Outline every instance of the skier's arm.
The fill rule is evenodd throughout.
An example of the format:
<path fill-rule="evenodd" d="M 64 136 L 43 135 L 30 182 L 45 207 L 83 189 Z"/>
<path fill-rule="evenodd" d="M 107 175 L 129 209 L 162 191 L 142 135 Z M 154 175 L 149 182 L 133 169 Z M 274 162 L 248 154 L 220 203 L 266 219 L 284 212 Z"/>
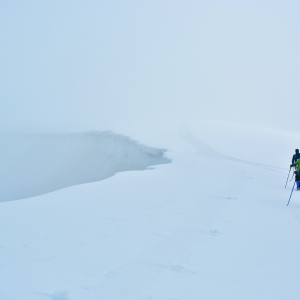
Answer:
<path fill-rule="evenodd" d="M 296 162 L 290 165 L 290 168 L 294 166 L 297 166 L 297 170 L 300 163 L 300 160 L 297 160 Z"/>

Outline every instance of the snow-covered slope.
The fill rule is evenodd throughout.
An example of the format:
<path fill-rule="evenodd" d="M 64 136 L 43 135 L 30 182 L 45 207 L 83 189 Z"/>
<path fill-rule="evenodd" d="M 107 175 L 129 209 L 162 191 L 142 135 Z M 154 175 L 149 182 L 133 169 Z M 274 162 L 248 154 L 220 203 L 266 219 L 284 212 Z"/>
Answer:
<path fill-rule="evenodd" d="M 299 139 L 298 135 L 266 130 L 260 128 L 224 127 L 218 130 L 197 130 L 181 133 L 144 137 L 143 143 L 164 141 L 162 147 L 168 147 L 168 155 L 173 163 L 157 165 L 154 169 L 137 172 L 122 172 L 102 181 L 73 186 L 36 197 L 1 203 L 0 218 L 1 233 L 0 240 L 0 299 L 10 300 L 21 299 L 41 300 L 46 299 L 74 300 L 91 299 L 153 300 L 244 299 L 299 299 L 300 229 L 300 195 L 295 191 L 289 207 L 285 206 L 291 190 L 291 183 L 284 189 L 291 152 L 287 154 L 273 147 L 280 138 L 292 145 Z M 287 169 L 275 160 L 281 153 L 286 156 Z M 273 148 L 268 159 L 260 148 Z M 237 154 L 242 145 L 247 145 L 246 153 Z M 227 145 L 223 140 L 231 141 Z"/>
<path fill-rule="evenodd" d="M 0 135 L 2 146 L 0 149 L 0 181 L 2 185 L 0 192 L 0 201 L 6 201 L 20 199 L 35 196 L 69 186 L 84 183 L 102 180 L 113 175 L 117 172 L 132 170 L 141 170 L 145 169 L 149 166 L 169 162 L 164 156 L 165 149 L 156 149 L 142 145 L 124 136 L 110 132 L 86 132 L 88 133 L 68 134 L 62 134 Z"/>

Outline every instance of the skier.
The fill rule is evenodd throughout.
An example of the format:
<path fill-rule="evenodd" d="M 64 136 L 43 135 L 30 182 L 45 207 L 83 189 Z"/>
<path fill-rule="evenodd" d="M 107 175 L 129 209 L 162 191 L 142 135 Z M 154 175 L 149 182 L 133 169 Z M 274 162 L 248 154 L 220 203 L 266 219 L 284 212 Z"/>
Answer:
<path fill-rule="evenodd" d="M 297 190 L 300 190 L 300 159 L 297 159 L 295 162 L 290 165 L 290 168 L 294 166 L 295 168 L 295 173 L 294 171 L 295 177 L 295 181 L 297 186 Z M 297 152 L 296 153 L 297 155 Z"/>
<path fill-rule="evenodd" d="M 300 160 L 300 156 L 299 149 L 295 149 L 295 153 L 292 158 L 292 164 L 294 164 L 299 158 Z"/>

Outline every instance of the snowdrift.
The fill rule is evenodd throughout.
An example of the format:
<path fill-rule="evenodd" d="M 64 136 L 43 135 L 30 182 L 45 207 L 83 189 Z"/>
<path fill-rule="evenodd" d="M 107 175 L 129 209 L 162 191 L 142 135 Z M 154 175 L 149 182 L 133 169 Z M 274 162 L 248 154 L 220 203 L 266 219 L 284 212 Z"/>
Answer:
<path fill-rule="evenodd" d="M 0 193 L 0 202 L 4 201 L 15 200 L 39 195 L 69 186 L 101 180 L 114 175 L 117 172 L 132 170 L 145 170 L 148 166 L 166 163 L 171 161 L 164 156 L 165 149 L 158 149 L 149 147 L 142 145 L 131 139 L 122 135 L 109 132 L 89 132 L 85 133 L 63 134 L 47 134 L 15 135 L 1 134 L 2 145 L 0 152 L 0 178 L 2 187 Z"/>

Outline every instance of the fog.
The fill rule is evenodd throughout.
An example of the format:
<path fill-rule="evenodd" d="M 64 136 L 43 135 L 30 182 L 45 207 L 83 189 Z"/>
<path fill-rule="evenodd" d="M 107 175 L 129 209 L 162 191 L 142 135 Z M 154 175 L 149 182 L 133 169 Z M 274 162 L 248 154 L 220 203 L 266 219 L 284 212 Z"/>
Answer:
<path fill-rule="evenodd" d="M 194 120 L 208 119 L 238 122 L 293 131 L 297 131 L 300 70 L 299 23 L 300 1 L 111 1 L 50 1 L 0 1 L 1 74 L 0 87 L 1 110 L 0 131 L 51 131 L 114 130 L 120 132 L 136 127 L 143 128 L 149 127 L 180 126 Z"/>

